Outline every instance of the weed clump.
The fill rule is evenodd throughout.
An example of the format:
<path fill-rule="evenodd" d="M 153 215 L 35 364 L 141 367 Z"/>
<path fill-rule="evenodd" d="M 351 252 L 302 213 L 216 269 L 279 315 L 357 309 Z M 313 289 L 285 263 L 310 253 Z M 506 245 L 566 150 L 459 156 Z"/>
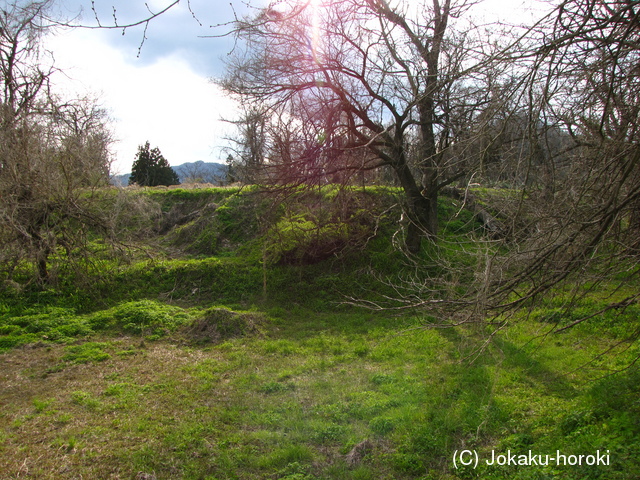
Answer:
<path fill-rule="evenodd" d="M 119 330 L 127 334 L 143 335 L 154 338 L 160 338 L 178 330 L 180 326 L 188 322 L 191 318 L 188 313 L 181 308 L 149 300 L 142 300 L 124 303 L 112 309 L 94 314 L 90 320 L 90 322 L 95 330 Z"/>
<path fill-rule="evenodd" d="M 108 344 L 99 342 L 87 342 L 83 344 L 69 346 L 65 348 L 67 353 L 63 356 L 63 360 L 71 363 L 80 364 L 96 362 L 100 362 L 111 358 L 111 356 L 103 350 L 108 346 Z"/>
<path fill-rule="evenodd" d="M 202 343 L 218 343 L 229 339 L 262 334 L 262 327 L 266 322 L 266 318 L 263 313 L 255 312 L 238 312 L 223 308 L 210 308 L 204 312 L 202 316 L 194 321 L 187 330 L 187 335 L 197 342 Z"/>

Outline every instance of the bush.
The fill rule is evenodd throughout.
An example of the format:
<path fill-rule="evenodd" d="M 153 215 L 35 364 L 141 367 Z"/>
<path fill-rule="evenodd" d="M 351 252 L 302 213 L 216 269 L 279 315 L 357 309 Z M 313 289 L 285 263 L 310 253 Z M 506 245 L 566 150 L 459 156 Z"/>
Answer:
<path fill-rule="evenodd" d="M 304 192 L 292 198 L 285 206 L 286 212 L 271 228 L 267 235 L 268 254 L 273 263 L 307 265 L 319 262 L 342 252 L 349 247 L 360 248 L 375 235 L 377 222 L 376 217 L 376 205 L 389 201 L 387 197 L 349 189 L 339 189 L 335 187 L 328 187 L 318 192 Z"/>
<path fill-rule="evenodd" d="M 346 223 L 337 222 L 321 223 L 311 215 L 304 215 L 300 214 L 282 219 L 269 231 L 269 253 L 276 263 L 293 264 L 312 264 L 330 257 L 338 252 L 348 244 L 350 231 Z"/>

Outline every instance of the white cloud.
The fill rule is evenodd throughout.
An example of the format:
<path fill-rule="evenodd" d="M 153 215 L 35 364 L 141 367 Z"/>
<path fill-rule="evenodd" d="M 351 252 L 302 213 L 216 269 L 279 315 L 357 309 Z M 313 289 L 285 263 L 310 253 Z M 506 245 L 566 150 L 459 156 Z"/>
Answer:
<path fill-rule="evenodd" d="M 138 147 L 146 141 L 159 148 L 172 165 L 198 160 L 218 161 L 225 157 L 216 147 L 225 146 L 224 135 L 232 129 L 219 118 L 234 118 L 234 104 L 205 76 L 222 73 L 219 58 L 231 49 L 232 39 L 201 39 L 198 35 L 221 32 L 209 30 L 208 25 L 230 20 L 234 10 L 227 4 L 215 4 L 208 0 L 191 0 L 190 4 L 203 22 L 202 28 L 193 19 L 185 4 L 181 4 L 150 24 L 147 40 L 138 59 L 138 49 L 143 33 L 139 30 L 129 30 L 124 38 L 118 30 L 97 30 L 73 29 L 62 32 L 50 39 L 48 47 L 54 52 L 57 66 L 66 74 L 57 76 L 58 87 L 68 96 L 80 96 L 91 93 L 99 97 L 114 119 L 114 134 L 119 141 L 115 146 L 115 173 L 129 172 Z M 477 6 L 476 14 L 520 19 L 524 22 L 523 8 L 545 4 L 534 0 L 486 0 Z M 146 10 L 139 12 L 142 3 L 132 3 L 128 0 L 119 0 L 118 11 L 123 20 L 140 17 Z M 85 5 L 85 22 L 90 23 L 92 16 L 87 0 L 81 0 Z M 167 4 L 165 0 L 153 0 L 149 7 L 156 10 Z M 240 14 L 251 9 L 234 0 L 236 11 Z M 104 21 L 109 20 L 109 9 L 101 13 Z M 266 0 L 252 0 L 254 5 L 264 4 Z M 104 7 L 112 3 L 97 2 Z M 75 6 L 79 0 L 69 0 Z"/>
<path fill-rule="evenodd" d="M 151 64 L 143 64 L 131 58 L 131 52 L 124 53 L 109 46 L 102 36 L 105 32 L 77 29 L 64 32 L 50 39 L 48 47 L 54 52 L 56 64 L 66 74 L 57 76 L 58 88 L 64 90 L 66 95 L 80 95 L 91 93 L 99 97 L 114 119 L 115 135 L 118 141 L 114 150 L 117 158 L 113 170 L 122 174 L 129 171 L 139 145 L 148 140 L 152 146 L 157 146 L 172 165 L 198 160 L 219 161 L 222 154 L 214 148 L 223 145 L 224 130 L 228 130 L 228 125 L 220 121 L 220 117 L 232 117 L 234 109 L 233 102 L 224 96 L 221 91 L 206 78 L 194 72 L 185 59 L 178 57 L 176 53 L 161 58 Z"/>

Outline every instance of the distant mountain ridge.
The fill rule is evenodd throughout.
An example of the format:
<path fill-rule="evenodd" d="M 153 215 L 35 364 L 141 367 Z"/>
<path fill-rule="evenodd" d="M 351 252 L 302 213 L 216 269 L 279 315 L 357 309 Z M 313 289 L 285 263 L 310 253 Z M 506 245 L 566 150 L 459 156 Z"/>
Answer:
<path fill-rule="evenodd" d="M 228 166 L 224 164 L 213 162 L 196 161 L 184 163 L 180 165 L 172 167 L 178 176 L 180 183 L 202 183 L 221 184 L 227 182 L 228 172 Z M 131 173 L 127 173 L 120 175 L 112 175 L 110 178 L 110 184 L 118 186 L 128 186 Z"/>

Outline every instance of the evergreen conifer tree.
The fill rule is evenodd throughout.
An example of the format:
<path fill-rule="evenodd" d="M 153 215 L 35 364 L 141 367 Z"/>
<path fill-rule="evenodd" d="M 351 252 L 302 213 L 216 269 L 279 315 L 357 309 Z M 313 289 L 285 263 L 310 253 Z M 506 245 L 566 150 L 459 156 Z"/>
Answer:
<path fill-rule="evenodd" d="M 132 172 L 129 180 L 129 184 L 137 184 L 141 186 L 176 185 L 180 183 L 177 175 L 163 156 L 157 147 L 151 149 L 148 140 L 144 145 L 139 146 L 137 155 L 132 167 Z"/>

